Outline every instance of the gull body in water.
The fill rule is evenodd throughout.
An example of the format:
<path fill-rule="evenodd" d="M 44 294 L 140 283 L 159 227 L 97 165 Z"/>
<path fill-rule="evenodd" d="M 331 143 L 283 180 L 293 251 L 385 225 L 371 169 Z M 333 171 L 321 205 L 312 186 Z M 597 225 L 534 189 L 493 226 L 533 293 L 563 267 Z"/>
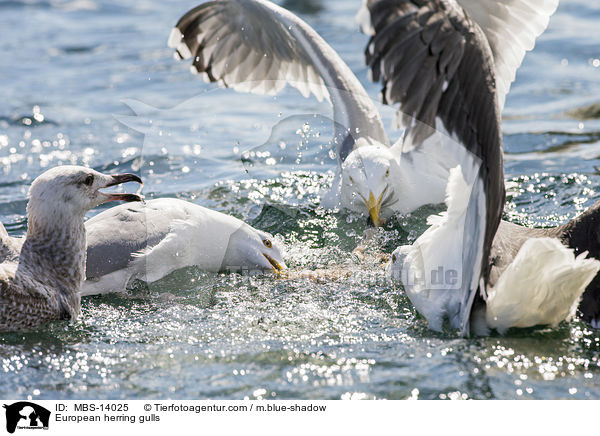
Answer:
<path fill-rule="evenodd" d="M 270 234 L 253 228 L 237 218 L 182 200 L 171 198 L 160 198 L 137 204 L 125 204 L 106 210 L 86 222 L 88 235 L 86 280 L 83 286 L 82 295 L 90 295 L 124 291 L 133 280 L 137 279 L 152 283 L 181 268 L 195 266 L 210 272 L 236 272 L 240 273 L 273 272 L 277 274 L 286 268 L 279 245 Z"/>
<path fill-rule="evenodd" d="M 2 232 L 3 252 L 4 259 L 0 267 L 0 332 L 21 330 L 34 327 L 46 322 L 59 319 L 76 319 L 80 311 L 80 290 L 85 277 L 86 236 L 84 217 L 87 211 L 107 201 L 141 201 L 141 197 L 135 194 L 103 193 L 100 189 L 130 181 L 141 182 L 138 176 L 132 174 L 106 175 L 85 167 L 73 166 L 61 166 L 50 169 L 35 179 L 30 188 L 27 209 L 28 230 L 24 239 L 17 240 L 9 238 L 6 232 Z"/>

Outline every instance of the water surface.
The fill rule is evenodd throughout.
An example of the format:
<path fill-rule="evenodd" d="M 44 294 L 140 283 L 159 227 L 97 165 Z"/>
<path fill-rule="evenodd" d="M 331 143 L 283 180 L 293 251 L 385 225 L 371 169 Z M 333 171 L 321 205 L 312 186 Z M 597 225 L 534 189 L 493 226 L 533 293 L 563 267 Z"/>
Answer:
<path fill-rule="evenodd" d="M 327 146 L 331 133 L 329 106 L 288 89 L 276 98 L 242 94 L 208 85 L 190 74 L 188 64 L 175 62 L 165 42 L 173 25 L 197 1 L 13 0 L 0 2 L 0 58 L 0 218 L 13 236 L 25 233 L 26 192 L 31 181 L 45 169 L 58 164 L 84 164 L 103 171 L 142 173 L 147 197 L 174 196 L 232 214 L 276 235 L 286 248 L 286 263 L 296 269 L 314 269 L 337 265 L 356 274 L 347 279 L 324 283 L 303 279 L 246 278 L 234 275 L 205 274 L 193 269 L 171 276 L 147 290 L 84 299 L 82 319 L 71 325 L 59 321 L 26 334 L 0 334 L 0 398 L 277 398 L 334 399 L 345 398 L 599 398 L 599 334 L 577 319 L 553 329 L 529 329 L 487 338 L 462 339 L 454 333 L 433 333 L 398 289 L 381 279 L 382 266 L 373 255 L 362 261 L 349 255 L 361 238 L 365 219 L 319 209 L 320 191 L 330 183 L 333 164 Z M 597 31 L 600 8 L 583 0 L 564 0 L 533 52 L 528 54 L 507 99 L 504 115 L 505 172 L 510 183 L 506 219 L 529 225 L 557 225 L 576 215 L 599 199 L 600 120 L 593 106 L 600 101 L 600 35 Z M 379 88 L 367 81 L 362 52 L 367 40 L 352 21 L 360 0 L 311 1 L 287 0 L 285 6 L 296 10 L 336 49 L 376 100 Z M 391 251 L 399 244 L 413 241 L 424 229 L 424 217 L 440 208 L 428 207 L 408 217 L 399 217 L 378 232 L 370 248 Z M 245 151 L 266 151 L 288 157 L 274 166 L 259 157 L 243 163 L 238 157 Z M 392 125 L 393 109 L 381 108 L 387 128 Z M 304 155 L 296 162 L 298 147 Z"/>

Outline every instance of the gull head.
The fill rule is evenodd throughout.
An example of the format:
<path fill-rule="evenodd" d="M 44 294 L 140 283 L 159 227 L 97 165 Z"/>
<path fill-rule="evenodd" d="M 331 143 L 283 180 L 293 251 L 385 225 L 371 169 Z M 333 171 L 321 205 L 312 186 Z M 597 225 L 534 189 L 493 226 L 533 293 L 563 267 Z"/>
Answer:
<path fill-rule="evenodd" d="M 128 182 L 142 183 L 141 179 L 133 174 L 106 175 L 89 168 L 78 166 L 57 166 L 45 172 L 34 180 L 29 191 L 28 216 L 46 220 L 55 220 L 65 216 L 76 217 L 83 217 L 87 211 L 103 203 L 111 201 L 142 201 L 141 197 L 136 194 L 102 192 L 101 189 Z"/>
<path fill-rule="evenodd" d="M 246 224 L 244 224 L 230 236 L 228 247 L 220 270 L 233 272 L 254 271 L 258 270 L 265 271 L 269 271 L 279 274 L 287 268 L 283 260 L 281 248 L 271 234 L 256 229 Z"/>
<path fill-rule="evenodd" d="M 341 174 L 342 178 L 340 195 L 342 204 L 348 209 L 365 214 L 369 217 L 369 221 L 376 227 L 382 225 L 387 217 L 393 214 L 391 207 L 396 202 L 395 195 L 395 180 L 399 170 L 398 162 L 391 152 L 389 147 L 382 145 L 362 145 L 358 143 L 356 148 L 349 154 L 342 166 Z"/>

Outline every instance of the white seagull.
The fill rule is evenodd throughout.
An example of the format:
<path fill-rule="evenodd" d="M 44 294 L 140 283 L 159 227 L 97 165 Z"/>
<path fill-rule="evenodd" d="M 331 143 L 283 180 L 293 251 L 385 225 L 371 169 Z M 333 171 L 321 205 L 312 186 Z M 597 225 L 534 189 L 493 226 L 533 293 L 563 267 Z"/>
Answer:
<path fill-rule="evenodd" d="M 413 245 L 398 247 L 388 268 L 393 277 L 401 279 L 408 297 L 434 330 L 441 330 L 446 323 L 452 328 L 458 328 L 462 335 L 489 333 L 490 327 L 502 333 L 511 327 L 527 327 L 546 324 L 553 325 L 573 315 L 582 294 L 598 272 L 600 264 L 596 259 L 586 259 L 587 253 L 577 255 L 554 238 L 541 235 L 517 244 L 518 232 L 500 233 L 496 248 L 511 244 L 519 249 L 500 256 L 504 263 L 500 268 L 489 260 L 504 205 L 504 195 L 500 114 L 507 91 L 526 50 L 532 48 L 536 37 L 547 25 L 549 16 L 556 9 L 558 1 L 506 0 L 457 1 L 445 0 L 383 0 L 366 2 L 373 36 L 366 52 L 374 78 L 384 81 L 383 95 L 386 101 L 399 101 L 405 123 L 413 123 L 403 147 L 416 147 L 417 151 L 432 141 L 451 164 L 446 191 L 447 212 L 429 218 L 430 227 Z"/>
<path fill-rule="evenodd" d="M 133 194 L 103 193 L 99 189 L 131 181 L 142 183 L 138 176 L 132 174 L 106 175 L 85 167 L 73 166 L 61 166 L 50 169 L 35 179 L 30 188 L 27 209 L 28 230 L 23 241 L 8 240 L 8 235 L 2 235 L 2 241 L 8 241 L 10 254 L 0 265 L 0 332 L 21 330 L 34 327 L 46 322 L 59 319 L 76 319 L 80 311 L 80 289 L 85 277 L 86 234 L 84 224 L 84 216 L 87 211 L 105 202 L 118 200 L 127 201 L 141 201 L 140 196 Z"/>
<path fill-rule="evenodd" d="M 278 274 L 286 268 L 279 246 L 270 234 L 253 228 L 239 219 L 183 200 L 171 198 L 160 198 L 137 204 L 124 204 L 104 211 L 86 222 L 88 236 L 86 280 L 82 289 L 82 295 L 90 295 L 124 291 L 132 280 L 139 279 L 151 284 L 172 272 L 185 267 L 196 266 L 205 271 L 248 273 L 274 272 Z"/>

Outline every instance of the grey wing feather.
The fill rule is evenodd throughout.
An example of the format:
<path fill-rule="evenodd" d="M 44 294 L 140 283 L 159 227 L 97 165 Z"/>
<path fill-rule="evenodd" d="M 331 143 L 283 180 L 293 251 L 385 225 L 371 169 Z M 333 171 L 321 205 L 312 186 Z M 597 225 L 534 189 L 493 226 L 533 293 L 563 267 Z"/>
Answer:
<path fill-rule="evenodd" d="M 154 207 L 136 203 L 137 204 L 124 204 L 104 211 L 86 222 L 87 244 L 86 278 L 91 279 L 100 277 L 128 266 L 133 254 L 158 244 L 169 232 L 172 219 L 185 217 L 184 211 L 176 208 L 164 208 L 158 209 Z"/>
<path fill-rule="evenodd" d="M 273 86 L 278 81 L 285 83 L 290 65 L 296 63 L 314 68 L 308 55 L 298 47 L 289 43 L 294 40 L 289 30 L 281 22 L 273 21 L 267 10 L 260 5 L 247 2 L 220 1 L 204 3 L 185 14 L 177 24 L 186 47 L 177 44 L 177 52 L 182 59 L 194 56 L 193 65 L 198 73 L 206 73 L 211 81 L 222 81 L 225 85 L 248 91 L 257 91 L 262 82 L 272 82 L 263 85 L 265 93 L 272 93 L 277 90 Z M 312 91 L 320 100 L 329 96 L 321 91 L 323 82 L 317 74 L 317 82 L 313 84 L 307 82 L 304 69 L 297 69 L 290 75 L 289 79 L 306 79 L 293 84 L 306 96 Z M 241 6 L 246 10 L 245 14 L 239 14 Z M 270 68 L 274 64 L 282 68 Z M 272 24 L 265 26 L 260 25 L 267 22 Z"/>

